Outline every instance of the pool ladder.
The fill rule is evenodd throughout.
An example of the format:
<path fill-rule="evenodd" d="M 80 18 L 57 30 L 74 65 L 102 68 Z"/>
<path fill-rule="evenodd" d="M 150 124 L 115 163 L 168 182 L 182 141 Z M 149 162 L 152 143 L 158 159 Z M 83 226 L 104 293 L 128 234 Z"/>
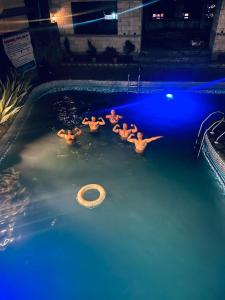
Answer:
<path fill-rule="evenodd" d="M 199 129 L 197 137 L 195 143 L 195 148 L 198 149 L 197 154 L 197 158 L 199 158 L 203 145 L 205 138 L 208 132 L 209 132 L 212 134 L 214 134 L 215 129 L 220 126 L 221 123 L 225 122 L 224 113 L 220 111 L 215 111 L 207 116 L 202 122 Z M 222 115 L 222 118 L 214 122 L 205 130 L 201 139 L 200 141 L 200 134 L 201 136 L 203 126 L 207 120 L 209 120 L 211 116 L 215 115 L 218 114 Z M 218 143 L 221 138 L 225 135 L 225 132 L 224 132 L 219 136 L 218 136 L 216 140 L 213 142 Z M 199 149 L 198 147 L 199 145 Z"/>
<path fill-rule="evenodd" d="M 130 81 L 130 74 L 128 74 L 127 87 L 127 93 L 131 92 L 135 93 L 139 93 L 141 90 L 141 74 L 139 73 L 137 81 L 134 82 Z"/>

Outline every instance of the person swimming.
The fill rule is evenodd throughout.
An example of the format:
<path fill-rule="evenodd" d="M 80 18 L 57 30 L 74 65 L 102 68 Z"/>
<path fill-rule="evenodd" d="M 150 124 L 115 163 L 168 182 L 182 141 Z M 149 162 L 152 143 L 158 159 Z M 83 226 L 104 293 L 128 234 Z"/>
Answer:
<path fill-rule="evenodd" d="M 131 124 L 131 127 L 133 128 L 128 129 L 128 127 L 127 123 L 123 123 L 123 126 L 121 130 L 119 123 L 114 126 L 112 131 L 115 133 L 119 134 L 122 140 L 125 141 L 127 140 L 130 134 L 133 134 L 137 132 L 138 130 L 136 126 L 137 125 Z"/>
<path fill-rule="evenodd" d="M 83 125 L 88 125 L 89 127 L 90 132 L 93 133 L 98 131 L 99 127 L 105 125 L 105 122 L 103 118 L 101 117 L 98 118 L 98 122 L 96 118 L 97 117 L 92 116 L 90 121 L 89 122 L 88 118 L 84 118 L 82 122 Z"/>
<path fill-rule="evenodd" d="M 145 139 L 143 139 L 143 134 L 140 132 L 137 133 L 137 138 L 134 138 L 134 134 L 130 134 L 127 140 L 129 142 L 135 144 L 135 152 L 139 154 L 142 154 L 145 150 L 148 144 L 152 142 L 161 138 L 163 138 L 163 136 L 157 136 Z"/>
<path fill-rule="evenodd" d="M 108 116 L 107 114 L 105 118 L 108 119 L 112 126 L 113 125 L 114 125 L 118 123 L 121 118 L 122 120 L 123 116 L 116 114 L 115 110 L 111 110 L 110 114 Z"/>
<path fill-rule="evenodd" d="M 68 130 L 66 134 L 66 131 L 63 129 L 59 130 L 57 134 L 57 136 L 64 139 L 68 145 L 71 145 L 76 141 L 77 137 L 81 135 L 82 134 L 82 130 L 76 127 L 74 130 Z"/>

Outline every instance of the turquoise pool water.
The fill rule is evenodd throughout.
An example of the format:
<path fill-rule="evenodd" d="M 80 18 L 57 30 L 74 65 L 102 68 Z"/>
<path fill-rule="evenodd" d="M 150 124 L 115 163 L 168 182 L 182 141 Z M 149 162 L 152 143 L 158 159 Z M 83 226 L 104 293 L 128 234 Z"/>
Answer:
<path fill-rule="evenodd" d="M 223 300 L 225 293 L 225 208 L 224 191 L 204 159 L 197 161 L 193 149 L 193 145 L 200 122 L 207 113 L 217 109 L 224 109 L 224 96 L 188 94 L 176 94 L 173 101 L 167 101 L 163 94 L 148 95 L 109 94 L 64 92 L 47 96 L 34 106 L 31 116 L 1 168 L 2 174 L 11 167 L 18 173 L 20 185 L 16 190 L 22 191 L 13 203 L 21 203 L 19 212 L 10 215 L 10 208 L 7 213 L 10 217 L 1 224 L 2 228 L 11 224 L 11 242 L 0 251 L 1 279 L 0 299 L 30 299 L 34 300 L 65 299 L 102 299 L 211 300 Z M 164 139 L 151 143 L 144 156 L 135 155 L 132 145 L 121 142 L 108 125 L 96 136 L 90 135 L 85 128 L 85 133 L 76 145 L 69 147 L 56 136 L 56 131 L 63 127 L 79 124 L 83 116 L 104 115 L 112 108 L 116 108 L 128 123 L 136 123 L 145 136 L 164 135 Z M 80 187 L 89 183 L 98 183 L 104 186 L 107 192 L 106 200 L 97 209 L 89 210 L 79 205 L 74 198 Z M 4 231 L 0 237 L 5 238 Z M 1 210 L 3 218 L 5 211 Z"/>

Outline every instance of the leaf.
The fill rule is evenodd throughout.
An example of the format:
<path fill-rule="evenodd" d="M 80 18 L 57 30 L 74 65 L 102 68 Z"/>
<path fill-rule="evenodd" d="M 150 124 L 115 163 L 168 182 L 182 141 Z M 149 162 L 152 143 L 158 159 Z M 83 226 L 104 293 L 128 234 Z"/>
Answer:
<path fill-rule="evenodd" d="M 4 116 L 14 109 L 14 105 L 10 105 L 12 106 L 8 106 L 4 111 L 2 114 L 2 118 Z M 19 107 L 22 108 L 22 106 Z"/>
<path fill-rule="evenodd" d="M 31 87 L 30 81 L 22 77 L 20 79 L 18 76 L 15 72 L 10 72 L 7 78 L 5 85 L 4 85 L 2 81 L 0 81 L 0 98 L 1 96 L 0 103 L 0 124 L 2 124 L 12 117 L 15 114 L 21 109 L 24 97 L 26 96 L 28 92 Z"/>
<path fill-rule="evenodd" d="M 1 118 L 0 123 L 1 124 L 5 123 L 7 121 L 17 113 L 21 108 L 22 107 L 16 107 L 13 111 L 7 114 Z"/>

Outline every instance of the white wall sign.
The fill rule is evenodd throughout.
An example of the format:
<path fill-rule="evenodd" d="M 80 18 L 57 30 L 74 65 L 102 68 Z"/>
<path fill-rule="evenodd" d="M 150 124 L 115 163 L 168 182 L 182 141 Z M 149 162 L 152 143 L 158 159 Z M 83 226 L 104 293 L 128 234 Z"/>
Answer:
<path fill-rule="evenodd" d="M 31 40 L 29 32 L 24 32 L 9 37 L 3 38 L 3 43 L 5 51 L 10 60 L 15 68 L 18 68 L 23 66 L 29 63 L 29 65 L 32 61 L 34 63 L 31 65 L 35 65 L 35 61 L 32 44 L 31 45 Z"/>

